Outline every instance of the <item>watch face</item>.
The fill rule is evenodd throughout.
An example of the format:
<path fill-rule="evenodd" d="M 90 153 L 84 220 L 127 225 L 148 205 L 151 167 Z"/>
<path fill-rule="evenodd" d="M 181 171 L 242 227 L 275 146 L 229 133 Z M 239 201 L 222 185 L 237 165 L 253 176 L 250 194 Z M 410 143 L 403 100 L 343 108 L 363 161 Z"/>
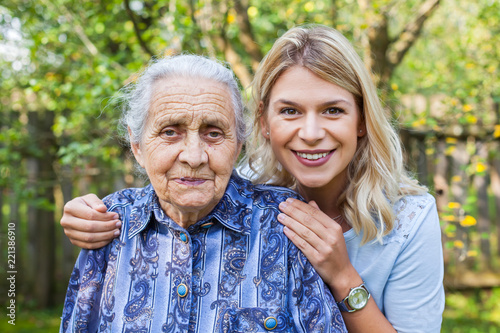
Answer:
<path fill-rule="evenodd" d="M 350 292 L 348 302 L 351 307 L 356 310 L 362 309 L 367 304 L 368 298 L 368 294 L 367 290 L 361 287 L 356 287 Z"/>

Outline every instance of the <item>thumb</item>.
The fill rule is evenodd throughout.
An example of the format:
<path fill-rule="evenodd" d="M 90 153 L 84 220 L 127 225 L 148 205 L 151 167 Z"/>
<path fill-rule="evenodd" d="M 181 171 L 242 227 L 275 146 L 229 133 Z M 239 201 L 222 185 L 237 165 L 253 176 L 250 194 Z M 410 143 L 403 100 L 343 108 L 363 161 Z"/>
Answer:
<path fill-rule="evenodd" d="M 314 200 L 311 200 L 309 203 L 311 206 L 319 210 L 320 210 L 319 206 L 317 204 Z"/>
<path fill-rule="evenodd" d="M 94 194 L 89 194 L 82 197 L 81 198 L 84 202 L 86 205 L 99 212 L 104 213 L 107 211 L 107 207 L 104 204 L 101 199 L 100 199 Z"/>

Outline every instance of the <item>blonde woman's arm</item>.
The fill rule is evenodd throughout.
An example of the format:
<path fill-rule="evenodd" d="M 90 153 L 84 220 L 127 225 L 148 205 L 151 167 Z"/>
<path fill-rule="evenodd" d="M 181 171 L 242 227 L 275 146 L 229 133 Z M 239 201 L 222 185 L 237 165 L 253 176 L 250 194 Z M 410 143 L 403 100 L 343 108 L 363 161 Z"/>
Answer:
<path fill-rule="evenodd" d="M 347 296 L 352 288 L 360 286 L 364 281 L 350 262 L 341 226 L 324 213 L 313 203 L 308 204 L 297 200 L 288 200 L 285 205 L 281 204 L 279 209 L 284 213 L 278 216 L 279 221 L 284 225 L 284 232 L 291 241 L 304 253 L 323 280 L 329 287 L 336 301 L 340 302 Z M 355 312 L 342 312 L 343 319 L 350 333 L 363 332 L 375 333 L 380 332 L 396 332 L 391 324 L 380 310 L 374 300 L 370 297 L 365 307 Z"/>
<path fill-rule="evenodd" d="M 70 240 L 72 244 L 85 249 L 96 249 L 104 246 L 111 242 L 116 237 L 120 234 L 121 223 L 118 219 L 118 214 L 107 211 L 106 207 L 100 199 L 95 194 L 89 194 L 84 196 L 75 198 L 65 204 L 63 215 L 60 221 L 66 235 Z"/>

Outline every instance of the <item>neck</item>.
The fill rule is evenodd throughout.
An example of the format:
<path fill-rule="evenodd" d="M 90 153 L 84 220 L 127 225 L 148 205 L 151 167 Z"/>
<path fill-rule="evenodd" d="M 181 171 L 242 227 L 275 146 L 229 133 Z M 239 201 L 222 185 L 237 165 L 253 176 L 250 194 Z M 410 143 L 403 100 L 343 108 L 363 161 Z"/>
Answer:
<path fill-rule="evenodd" d="M 189 227 L 197 222 L 209 214 L 212 209 L 208 210 L 199 211 L 195 210 L 190 211 L 190 210 L 181 209 L 172 205 L 168 203 L 162 203 L 161 206 L 166 215 L 168 216 L 175 222 L 184 229 L 188 229 Z"/>
<path fill-rule="evenodd" d="M 332 218 L 336 218 L 340 213 L 340 211 L 337 204 L 339 196 L 341 195 L 344 190 L 344 187 L 338 186 L 333 187 L 331 186 L 326 186 L 319 188 L 309 188 L 298 184 L 297 189 L 299 193 L 307 202 L 311 201 L 315 201 L 319 208 L 323 212 Z"/>

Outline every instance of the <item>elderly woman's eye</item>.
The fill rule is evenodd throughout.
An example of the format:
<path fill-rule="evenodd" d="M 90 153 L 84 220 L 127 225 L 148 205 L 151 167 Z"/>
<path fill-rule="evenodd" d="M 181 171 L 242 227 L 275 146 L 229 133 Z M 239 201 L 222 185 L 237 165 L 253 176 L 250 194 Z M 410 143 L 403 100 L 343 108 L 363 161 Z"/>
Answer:
<path fill-rule="evenodd" d="M 209 137 L 212 138 L 218 138 L 222 136 L 222 133 L 217 131 L 210 131 L 208 134 Z"/>
<path fill-rule="evenodd" d="M 168 130 L 164 130 L 163 133 L 164 135 L 169 136 L 173 136 L 177 133 L 175 131 L 171 129 L 166 129 Z"/>

